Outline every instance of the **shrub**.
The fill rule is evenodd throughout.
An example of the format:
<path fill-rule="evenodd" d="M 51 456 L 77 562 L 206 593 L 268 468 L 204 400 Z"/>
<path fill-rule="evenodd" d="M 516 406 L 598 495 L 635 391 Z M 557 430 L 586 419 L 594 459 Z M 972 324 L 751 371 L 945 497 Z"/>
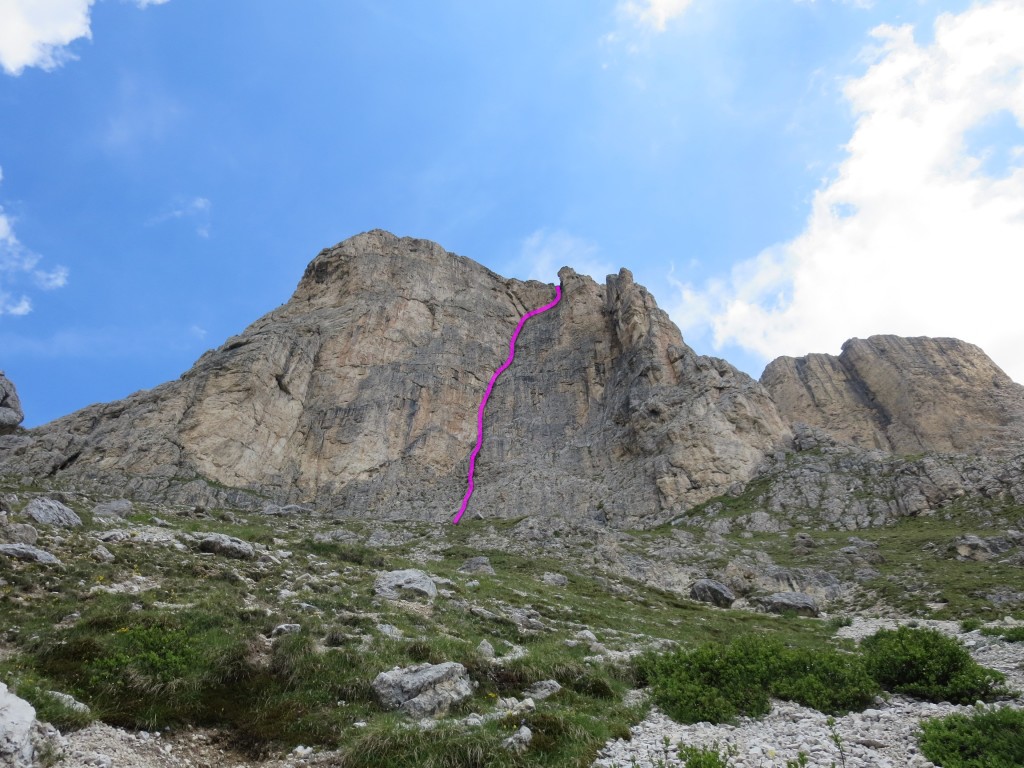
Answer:
<path fill-rule="evenodd" d="M 860 657 L 831 650 L 812 651 L 786 648 L 779 642 L 760 635 L 749 635 L 738 638 L 728 645 L 709 643 L 689 652 L 681 650 L 664 656 L 644 656 L 638 662 L 638 675 L 650 683 L 654 701 L 670 716 L 682 723 L 730 721 L 738 715 L 759 716 L 769 713 L 771 697 L 787 699 L 831 713 L 838 713 L 865 708 L 879 691 L 877 684 L 868 674 Z"/>
<path fill-rule="evenodd" d="M 923 755 L 935 764 L 948 768 L 1013 768 L 1024 764 L 1024 711 L 1004 708 L 1003 709 L 978 712 L 972 715 L 953 714 L 944 718 L 923 721 L 919 744 Z"/>
<path fill-rule="evenodd" d="M 979 618 L 970 618 L 964 619 L 960 622 L 961 630 L 965 632 L 970 632 L 979 629 L 983 623 Z"/>
<path fill-rule="evenodd" d="M 896 630 L 882 630 L 862 641 L 861 646 L 869 674 L 887 690 L 902 693 L 936 702 L 972 703 L 978 700 L 990 700 L 1007 692 L 1002 684 L 1005 678 L 1000 672 L 979 666 L 959 641 L 927 628 L 900 627 Z"/>
<path fill-rule="evenodd" d="M 687 745 L 679 745 L 677 754 L 680 759 L 684 761 L 686 768 L 729 768 L 729 757 L 735 754 L 735 750 L 727 750 L 720 752 L 716 743 L 712 748 L 704 748 Z"/>
<path fill-rule="evenodd" d="M 862 657 L 858 655 L 846 654 L 834 650 L 812 651 L 805 649 L 793 649 L 787 651 L 782 661 L 782 669 L 772 688 L 773 695 L 780 699 L 791 700 L 825 713 L 835 714 L 867 708 L 880 691 L 878 684 L 868 673 Z"/>

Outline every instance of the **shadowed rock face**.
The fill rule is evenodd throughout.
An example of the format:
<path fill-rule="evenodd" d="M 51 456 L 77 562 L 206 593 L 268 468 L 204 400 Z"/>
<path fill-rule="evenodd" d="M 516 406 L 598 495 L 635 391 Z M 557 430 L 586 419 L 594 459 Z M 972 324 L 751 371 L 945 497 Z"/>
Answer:
<path fill-rule="evenodd" d="M 464 493 L 469 454 L 476 441 L 476 412 L 490 375 L 507 357 L 510 336 L 522 314 L 554 299 L 554 285 L 508 279 L 432 243 L 373 230 L 321 252 L 308 267 L 291 300 L 199 360 L 181 379 L 109 404 L 92 406 L 27 433 L 0 439 L 0 464 L 17 473 L 69 479 L 81 488 L 115 481 L 132 495 L 181 502 L 263 504 L 245 491 L 256 491 L 279 502 L 315 502 L 355 515 L 442 519 L 454 513 Z M 696 356 L 648 292 L 623 269 L 603 286 L 566 268 L 559 273 L 563 294 L 559 306 L 529 321 L 518 338 L 516 360 L 497 382 L 486 409 L 484 436 L 468 516 L 599 516 L 612 525 L 652 524 L 749 478 L 765 455 L 790 441 L 789 432 L 762 386 L 720 359 Z"/>
<path fill-rule="evenodd" d="M 875 448 L 907 454 L 928 452 L 955 453 L 969 451 L 992 453 L 1020 451 L 1024 430 L 1024 387 L 1013 382 L 979 347 L 955 339 L 919 337 L 873 336 L 865 340 L 855 338 L 845 343 L 839 356 L 813 354 L 798 358 L 780 357 L 767 366 L 760 380 L 786 419 L 824 429 L 840 440 L 865 448 Z"/>
<path fill-rule="evenodd" d="M 24 420 L 24 414 L 14 385 L 0 370 L 0 435 L 13 431 Z"/>

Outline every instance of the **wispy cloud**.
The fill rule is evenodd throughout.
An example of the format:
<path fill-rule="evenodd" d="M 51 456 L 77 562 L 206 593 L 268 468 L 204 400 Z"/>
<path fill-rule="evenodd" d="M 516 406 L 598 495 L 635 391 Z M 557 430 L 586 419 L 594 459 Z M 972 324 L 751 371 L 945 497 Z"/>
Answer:
<path fill-rule="evenodd" d="M 26 291 L 28 285 L 47 291 L 63 287 L 67 282 L 69 271 L 61 265 L 49 270 L 37 268 L 42 258 L 24 246 L 15 235 L 12 221 L 0 205 L 0 315 L 24 316 L 32 311 L 32 302 Z M 0 181 L 2 181 L 2 170 L 0 170 Z"/>
<path fill-rule="evenodd" d="M 871 65 L 863 76 L 849 81 L 843 91 L 858 120 L 837 173 L 816 191 L 803 232 L 735 267 L 729 275 L 699 287 L 677 280 L 679 299 L 673 315 L 686 331 L 711 333 L 716 347 L 733 343 L 766 358 L 836 350 L 847 337 L 883 333 L 961 337 L 980 345 L 1018 381 L 1024 381 L 1024 327 L 1015 315 L 1024 274 L 1024 52 L 1024 6 L 1013 0 L 1000 0 L 936 18 L 933 44 L 916 45 L 911 26 L 878 26 L 871 33 L 877 42 L 869 54 Z M 993 149 L 966 140 L 996 114 L 1010 115 L 1016 131 L 1000 131 L 988 140 L 1002 142 L 1003 167 L 994 176 L 988 163 Z"/>
<path fill-rule="evenodd" d="M 552 282 L 556 279 L 558 270 L 563 266 L 568 266 L 574 269 L 577 273 L 590 275 L 599 281 L 614 270 L 611 265 L 599 257 L 599 249 L 594 243 L 560 230 L 539 229 L 523 240 L 519 260 L 520 271 L 526 273 L 528 279 Z"/>
<path fill-rule="evenodd" d="M 192 221 L 196 227 L 196 233 L 201 237 L 209 237 L 210 231 L 211 204 L 210 200 L 204 197 L 195 197 L 184 202 L 176 204 L 168 210 L 149 219 L 145 224 L 152 226 L 173 220 L 186 219 Z"/>
<path fill-rule="evenodd" d="M 135 5 L 143 9 L 149 6 L 161 5 L 166 3 L 170 0 L 134 0 Z"/>
<path fill-rule="evenodd" d="M 682 15 L 691 4 L 693 0 L 626 0 L 618 5 L 620 12 L 639 26 L 658 32 L 664 32 L 671 20 Z"/>

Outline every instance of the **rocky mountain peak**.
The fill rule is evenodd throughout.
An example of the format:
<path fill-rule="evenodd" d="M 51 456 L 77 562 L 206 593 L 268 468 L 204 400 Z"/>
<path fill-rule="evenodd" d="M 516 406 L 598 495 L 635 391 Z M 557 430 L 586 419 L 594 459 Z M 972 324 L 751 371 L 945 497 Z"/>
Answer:
<path fill-rule="evenodd" d="M 317 503 L 346 514 L 431 519 L 450 517 L 464 493 L 469 454 L 476 441 L 476 413 L 488 378 L 507 357 L 510 336 L 522 316 L 554 298 L 553 285 L 505 278 L 436 244 L 376 230 L 356 236 L 321 252 L 309 265 L 290 301 L 200 358 L 181 379 L 111 404 L 92 406 L 0 446 L 0 460 L 29 473 L 84 483 L 119 482 L 136 496 L 205 503 L 262 504 L 264 500 Z M 789 441 L 789 432 L 764 389 L 723 361 L 697 356 L 648 292 L 625 269 L 602 285 L 566 267 L 559 274 L 564 296 L 558 307 L 528 321 L 518 339 L 515 363 L 496 384 L 484 418 L 485 436 L 476 471 L 477 489 L 466 514 L 489 517 L 534 514 L 633 526 L 657 523 L 752 476 L 764 456 Z"/>
<path fill-rule="evenodd" d="M 999 452 L 1018 450 L 1024 435 L 1024 387 L 1013 382 L 979 347 L 956 339 L 881 335 L 846 341 L 839 356 L 813 354 L 798 358 L 780 357 L 768 365 L 760 379 L 785 418 L 824 429 L 842 441 L 867 448 L 877 448 L 904 454 L 928 452 L 952 453 L 968 451 Z"/>

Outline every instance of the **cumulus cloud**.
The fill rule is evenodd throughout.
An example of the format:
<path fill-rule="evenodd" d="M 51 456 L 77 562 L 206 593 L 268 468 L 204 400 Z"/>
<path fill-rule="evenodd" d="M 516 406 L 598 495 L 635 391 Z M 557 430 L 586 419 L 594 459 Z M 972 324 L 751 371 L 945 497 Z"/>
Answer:
<path fill-rule="evenodd" d="M 597 245 L 561 230 L 539 229 L 525 239 L 521 247 L 519 263 L 521 274 L 524 270 L 528 279 L 534 279 L 549 283 L 557 281 L 557 271 L 565 265 L 574 269 L 577 273 L 589 275 L 602 283 L 605 276 L 613 271 L 611 265 L 600 258 Z"/>
<path fill-rule="evenodd" d="M 52 70 L 75 56 L 65 46 L 80 38 L 90 38 L 90 10 L 94 0 L 0 0 L 0 18 L 3 22 L 0 26 L 0 65 L 8 74 L 17 76 L 27 67 L 39 67 L 45 70 Z"/>
<path fill-rule="evenodd" d="M 43 270 L 38 268 L 41 257 L 28 249 L 19 241 L 14 232 L 12 221 L 0 205 L 0 315 L 22 316 L 32 311 L 32 301 L 25 291 L 26 282 L 42 290 L 51 290 L 62 287 L 67 283 L 68 271 L 64 266 L 58 266 L 50 270 Z M 0 181 L 2 181 L 2 170 L 0 170 Z"/>
<path fill-rule="evenodd" d="M 620 11 L 639 26 L 648 28 L 658 32 L 664 31 L 671 19 L 681 16 L 692 2 L 692 0 L 627 0 L 619 4 Z"/>
<path fill-rule="evenodd" d="M 0 65 L 9 75 L 18 76 L 26 67 L 38 67 L 48 71 L 58 67 L 67 61 L 77 58 L 66 46 L 81 38 L 91 39 L 90 12 L 95 0 L 0 0 Z M 169 0 L 132 0 L 138 8 L 164 4 Z"/>
<path fill-rule="evenodd" d="M 857 119 L 838 172 L 815 192 L 804 230 L 792 240 L 770 247 L 719 279 L 697 287 L 670 275 L 679 293 L 673 316 L 686 332 L 711 333 L 715 348 L 734 344 L 767 358 L 818 351 L 835 353 L 846 338 L 881 333 L 958 337 L 980 345 L 1017 381 L 1024 381 L 1024 326 L 1017 313 L 1024 276 L 1024 90 L 1024 6 L 1014 0 L 1000 0 L 936 18 L 934 41 L 925 47 L 915 43 L 911 26 L 878 26 L 871 33 L 877 43 L 868 53 L 869 69 L 845 85 L 844 93 Z M 994 121 L 1005 129 L 993 132 L 984 129 Z"/>

